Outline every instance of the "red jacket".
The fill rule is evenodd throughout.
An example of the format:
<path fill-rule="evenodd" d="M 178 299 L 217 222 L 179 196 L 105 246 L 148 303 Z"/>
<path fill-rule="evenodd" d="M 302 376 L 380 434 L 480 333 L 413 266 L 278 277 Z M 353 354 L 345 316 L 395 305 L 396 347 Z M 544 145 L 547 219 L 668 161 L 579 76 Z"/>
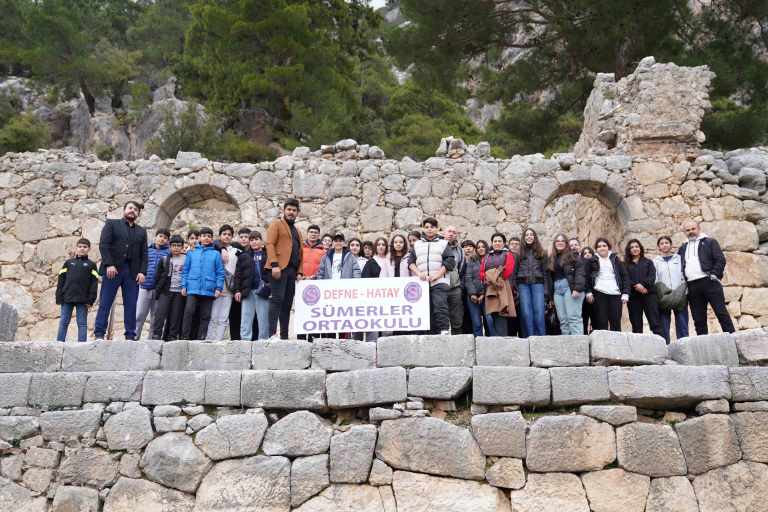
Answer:
<path fill-rule="evenodd" d="M 322 243 L 318 241 L 314 246 L 309 245 L 309 241 L 305 241 L 302 248 L 302 273 L 305 278 L 313 278 L 318 270 L 321 262 L 326 252 L 322 245 Z"/>
<path fill-rule="evenodd" d="M 491 253 L 482 258 L 479 275 L 482 282 L 485 283 L 485 275 L 487 269 L 499 267 L 502 258 L 504 259 L 502 275 L 503 279 L 508 280 L 513 274 L 515 267 L 515 257 L 513 253 L 507 250 L 504 250 L 500 253 Z M 492 262 L 488 262 L 489 258 L 493 260 Z"/>

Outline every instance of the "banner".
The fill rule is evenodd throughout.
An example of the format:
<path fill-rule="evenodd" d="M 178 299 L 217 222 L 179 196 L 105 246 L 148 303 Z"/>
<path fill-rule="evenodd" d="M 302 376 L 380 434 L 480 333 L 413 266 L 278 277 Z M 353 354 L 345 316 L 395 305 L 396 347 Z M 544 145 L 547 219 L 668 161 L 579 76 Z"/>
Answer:
<path fill-rule="evenodd" d="M 373 278 L 369 279 L 305 280 L 296 282 L 294 327 L 297 334 L 391 331 L 422 331 L 430 329 L 430 316 L 428 283 L 414 278 Z"/>

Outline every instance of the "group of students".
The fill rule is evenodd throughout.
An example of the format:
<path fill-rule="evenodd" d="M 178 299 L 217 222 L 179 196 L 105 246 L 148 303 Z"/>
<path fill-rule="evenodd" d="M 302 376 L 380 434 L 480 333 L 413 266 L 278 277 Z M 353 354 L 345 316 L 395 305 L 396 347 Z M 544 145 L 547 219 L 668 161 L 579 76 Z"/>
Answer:
<path fill-rule="evenodd" d="M 230 339 L 267 339 L 278 334 L 286 339 L 296 281 L 304 279 L 343 279 L 415 276 L 430 283 L 431 332 L 496 336 L 577 335 L 600 329 L 621 330 L 622 307 L 626 303 L 633 332 L 642 332 L 644 315 L 652 331 L 670 341 L 671 316 L 675 317 L 677 338 L 688 336 L 688 304 L 699 335 L 707 332 L 707 305 L 712 305 L 724 331 L 734 332 L 725 304 L 721 283 L 726 262 L 717 241 L 701 233 L 697 222 L 687 222 L 684 226 L 688 241 L 675 253 L 670 236 L 659 237 L 654 260 L 647 258 L 641 241 L 629 240 L 622 261 L 606 238 L 597 239 L 594 248 L 581 246 L 580 240 L 558 234 L 547 252 L 534 229 L 526 228 L 520 240 L 494 232 L 489 241 L 458 240 L 458 231 L 450 225 L 440 234 L 437 218 L 424 218 L 421 230 L 366 242 L 340 233 L 322 235 L 319 225 L 309 225 L 305 241 L 295 226 L 300 204 L 293 198 L 283 204 L 283 215 L 269 226 L 265 241 L 260 233 L 244 227 L 236 232 L 230 224 L 219 227 L 217 239 L 210 227 L 188 233 L 186 239 L 159 228 L 152 244 L 146 244 L 146 231 L 135 223 L 142 206 L 132 201 L 125 205 L 123 218 L 106 221 L 99 243 L 102 261 L 100 270 L 88 257 L 90 241 L 80 238 L 73 258 L 63 263 L 55 296 L 61 307 L 58 341 L 64 341 L 73 310 L 76 314 L 79 342 L 87 339 L 87 306 L 95 304 L 100 274 L 103 278 L 95 331 L 97 340 L 105 336 L 107 318 L 118 289 L 122 288 L 127 339 L 140 339 L 145 320 L 150 317 L 149 338 L 166 340 L 187 339 L 222 341 L 229 326 Z M 378 333 L 367 333 L 366 339 L 374 340 Z M 556 321 L 546 321 L 554 312 Z"/>

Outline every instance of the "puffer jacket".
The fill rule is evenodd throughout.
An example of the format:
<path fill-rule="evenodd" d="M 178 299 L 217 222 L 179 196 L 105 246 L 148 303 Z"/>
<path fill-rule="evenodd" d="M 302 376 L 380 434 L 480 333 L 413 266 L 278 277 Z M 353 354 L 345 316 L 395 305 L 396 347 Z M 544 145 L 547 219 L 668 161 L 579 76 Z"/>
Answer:
<path fill-rule="evenodd" d="M 182 289 L 187 289 L 187 295 L 215 296 L 215 291 L 223 291 L 224 285 L 225 271 L 220 252 L 212 245 L 204 246 L 198 245 L 195 249 L 187 253 L 182 274 Z"/>
<path fill-rule="evenodd" d="M 582 258 L 578 254 L 574 254 L 574 258 L 563 268 L 564 273 L 568 282 L 569 287 L 571 291 L 584 292 L 588 290 L 589 261 Z M 554 288 L 554 273 L 550 272 L 550 285 Z M 550 289 L 550 296 L 553 296 L 553 289 Z"/>
<path fill-rule="evenodd" d="M 547 269 L 548 265 L 548 259 L 546 255 L 539 257 L 535 256 L 532 252 L 527 252 L 517 257 L 517 264 L 515 268 L 514 279 L 514 283 L 516 287 L 522 284 L 544 284 L 545 296 L 550 297 L 549 292 L 552 288 L 550 275 Z"/>
<path fill-rule="evenodd" d="M 341 279 L 356 278 L 361 278 L 361 270 L 358 264 L 357 258 L 353 256 L 349 250 L 344 249 L 342 253 L 342 260 Z M 333 279 L 333 256 L 335 251 L 329 250 L 323 258 L 314 279 Z"/>
<path fill-rule="evenodd" d="M 170 249 L 168 245 L 157 247 L 154 243 L 147 248 L 147 271 L 144 282 L 141 286 L 141 288 L 148 290 L 154 289 L 156 285 L 157 269 L 160 260 L 170 255 Z"/>
<path fill-rule="evenodd" d="M 484 295 L 485 291 L 485 286 L 480 276 L 481 261 L 478 257 L 471 259 L 466 259 L 463 275 L 463 287 L 468 295 Z"/>

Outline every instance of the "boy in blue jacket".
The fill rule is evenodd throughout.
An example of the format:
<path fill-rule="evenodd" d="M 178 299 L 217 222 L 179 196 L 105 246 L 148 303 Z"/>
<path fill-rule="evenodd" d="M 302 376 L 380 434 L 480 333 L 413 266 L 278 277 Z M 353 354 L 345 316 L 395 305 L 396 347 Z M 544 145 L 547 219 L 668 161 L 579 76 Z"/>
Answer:
<path fill-rule="evenodd" d="M 170 249 L 168 243 L 170 236 L 170 230 L 163 228 L 157 230 L 153 244 L 149 245 L 147 252 L 147 270 L 144 282 L 140 285 L 136 309 L 136 339 L 140 340 L 144 323 L 148 315 L 153 320 L 156 300 L 156 289 L 157 268 L 160 260 L 170 255 Z"/>
<path fill-rule="evenodd" d="M 182 287 L 181 294 L 187 298 L 183 317 L 182 340 L 205 340 L 208 329 L 214 300 L 221 295 L 224 287 L 225 272 L 220 252 L 213 245 L 213 229 L 205 227 L 200 230 L 198 246 L 187 253 L 182 273 Z M 199 320 L 197 332 L 192 332 L 195 316 Z"/>

